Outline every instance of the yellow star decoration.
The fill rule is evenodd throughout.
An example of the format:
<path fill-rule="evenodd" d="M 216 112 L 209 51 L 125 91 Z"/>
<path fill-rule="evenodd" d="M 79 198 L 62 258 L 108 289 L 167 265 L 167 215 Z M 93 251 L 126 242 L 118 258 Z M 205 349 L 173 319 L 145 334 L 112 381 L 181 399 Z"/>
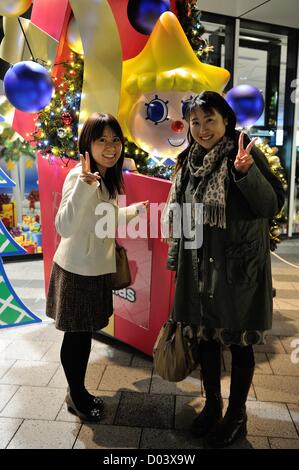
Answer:
<path fill-rule="evenodd" d="M 25 163 L 26 168 L 29 169 L 33 167 L 34 163 L 32 159 L 27 159 Z"/>
<path fill-rule="evenodd" d="M 143 50 L 135 57 L 123 62 L 123 71 L 119 112 L 118 116 L 124 132 L 129 140 L 133 141 L 130 129 L 131 114 L 135 104 L 141 94 L 150 92 L 191 91 L 197 94 L 205 90 L 215 91 L 221 94 L 231 75 L 226 69 L 202 63 L 195 54 L 176 16 L 171 12 L 165 12 L 159 18 Z"/>
<path fill-rule="evenodd" d="M 6 163 L 7 170 L 11 170 L 15 168 L 16 163 L 13 160 L 9 159 Z"/>

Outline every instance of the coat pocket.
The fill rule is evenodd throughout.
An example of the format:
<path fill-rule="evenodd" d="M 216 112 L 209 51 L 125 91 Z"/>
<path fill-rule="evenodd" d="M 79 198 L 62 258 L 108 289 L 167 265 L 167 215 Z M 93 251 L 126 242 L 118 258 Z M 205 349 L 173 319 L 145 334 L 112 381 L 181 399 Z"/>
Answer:
<path fill-rule="evenodd" d="M 253 240 L 255 241 L 245 243 L 238 245 L 232 245 L 225 250 L 227 283 L 239 285 L 242 284 L 250 286 L 256 284 L 265 261 L 265 255 L 262 254 L 258 240 Z"/>

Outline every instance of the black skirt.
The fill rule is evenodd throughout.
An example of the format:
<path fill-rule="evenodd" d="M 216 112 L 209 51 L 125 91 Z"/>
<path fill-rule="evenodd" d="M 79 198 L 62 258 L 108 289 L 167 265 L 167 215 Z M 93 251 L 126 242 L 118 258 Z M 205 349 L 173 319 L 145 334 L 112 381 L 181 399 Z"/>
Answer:
<path fill-rule="evenodd" d="M 111 275 L 107 274 L 96 276 L 86 276 L 72 273 L 65 270 L 55 263 L 53 263 L 46 305 L 46 315 L 56 321 L 56 328 L 63 331 L 72 332 L 87 331 L 91 332 L 99 330 L 108 325 L 109 318 L 113 313 L 113 304 L 111 282 Z"/>

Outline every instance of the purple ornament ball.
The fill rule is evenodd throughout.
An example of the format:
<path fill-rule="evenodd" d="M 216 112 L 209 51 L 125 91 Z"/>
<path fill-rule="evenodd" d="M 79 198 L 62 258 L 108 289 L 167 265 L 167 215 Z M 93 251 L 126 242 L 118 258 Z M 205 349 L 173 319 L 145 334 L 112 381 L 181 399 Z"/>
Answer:
<path fill-rule="evenodd" d="M 32 113 L 39 112 L 48 105 L 51 100 L 53 91 L 53 84 L 50 76 L 48 70 L 36 62 L 30 61 L 22 61 L 12 66 L 6 73 L 4 77 L 4 91 L 7 98 L 14 107 L 22 111 Z"/>
<path fill-rule="evenodd" d="M 256 87 L 246 84 L 238 85 L 232 88 L 227 94 L 225 98 L 228 103 L 234 111 L 236 115 L 238 124 L 245 126 L 250 126 L 254 124 L 259 118 L 262 114 L 264 109 L 264 99 L 262 93 Z"/>

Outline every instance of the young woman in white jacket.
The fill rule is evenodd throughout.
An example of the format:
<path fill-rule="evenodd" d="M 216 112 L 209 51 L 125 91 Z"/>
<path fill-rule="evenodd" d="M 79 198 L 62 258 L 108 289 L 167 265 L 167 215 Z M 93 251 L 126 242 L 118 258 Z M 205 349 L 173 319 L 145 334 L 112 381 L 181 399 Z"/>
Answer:
<path fill-rule="evenodd" d="M 105 208 L 110 208 L 109 214 L 115 215 L 115 228 L 117 224 L 119 211 L 124 212 L 127 222 L 137 215 L 139 211 L 148 206 L 148 200 L 119 210 L 116 197 L 123 192 L 122 168 L 124 157 L 124 137 L 118 121 L 112 115 L 95 113 L 84 123 L 79 139 L 80 163 L 69 172 L 64 183 L 61 202 L 55 221 L 56 230 L 62 238 L 54 256 L 47 300 L 46 315 L 56 320 L 56 328 L 65 331 L 61 349 L 61 361 L 69 387 L 66 399 L 68 410 L 86 421 L 100 421 L 103 407 L 102 399 L 89 394 L 85 387 L 85 376 L 91 347 L 92 333 L 106 327 L 113 312 L 111 273 L 116 271 L 115 254 L 115 235 L 105 234 L 101 236 L 95 228 L 99 218 L 98 213 L 106 211 L 98 210 L 100 204 L 105 204 Z"/>

